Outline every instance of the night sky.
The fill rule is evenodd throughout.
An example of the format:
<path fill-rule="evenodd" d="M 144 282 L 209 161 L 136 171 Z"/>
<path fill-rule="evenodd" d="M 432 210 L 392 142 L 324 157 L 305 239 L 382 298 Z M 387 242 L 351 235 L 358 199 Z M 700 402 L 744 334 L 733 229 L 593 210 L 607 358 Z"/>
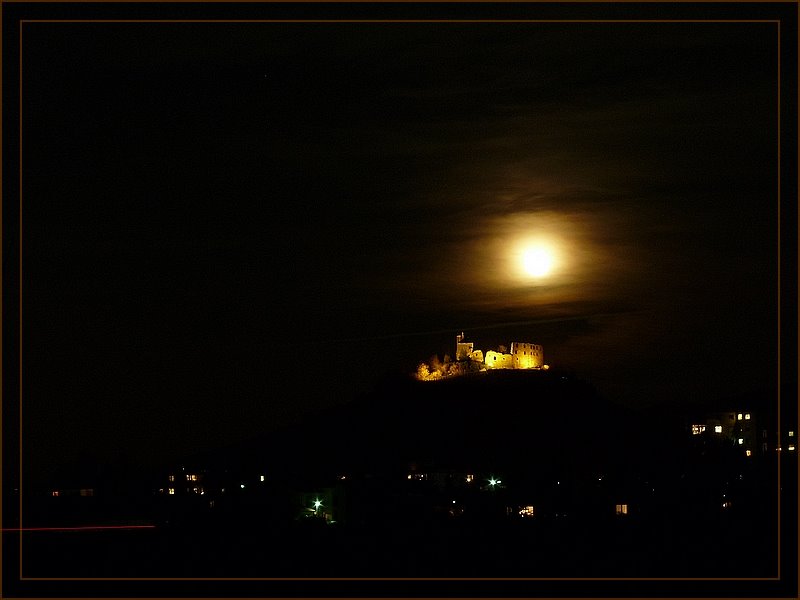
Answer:
<path fill-rule="evenodd" d="M 773 23 L 128 23 L 119 24 L 35 23 L 23 28 L 23 453 L 36 473 L 85 455 L 101 461 L 125 454 L 133 461 L 163 460 L 254 436 L 310 411 L 347 401 L 388 372 L 409 372 L 433 354 L 452 353 L 455 334 L 463 329 L 484 352 L 513 340 L 543 343 L 547 363 L 574 370 L 608 397 L 632 406 L 716 398 L 776 385 L 778 328 L 778 97 L 777 26 Z M 551 276 L 534 280 L 520 273 L 517 249 L 528 239 L 545 239 L 557 251 Z"/>

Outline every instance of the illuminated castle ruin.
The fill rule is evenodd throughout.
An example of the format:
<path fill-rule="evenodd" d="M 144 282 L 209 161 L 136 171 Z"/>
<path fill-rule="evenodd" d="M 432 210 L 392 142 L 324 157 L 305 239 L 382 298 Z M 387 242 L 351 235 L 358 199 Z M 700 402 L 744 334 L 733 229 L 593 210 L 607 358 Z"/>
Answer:
<path fill-rule="evenodd" d="M 510 342 L 510 352 L 506 352 L 506 346 L 501 346 L 496 350 L 488 350 L 485 355 L 481 349 L 475 350 L 473 342 L 465 342 L 465 336 L 463 332 L 456 336 L 456 343 L 455 362 L 446 354 L 443 361 L 439 361 L 438 357 L 433 357 L 429 363 L 422 363 L 418 366 L 416 377 L 421 380 L 430 380 L 495 369 L 541 369 L 545 370 L 550 367 L 544 363 L 543 349 L 541 345 L 527 342 Z"/>

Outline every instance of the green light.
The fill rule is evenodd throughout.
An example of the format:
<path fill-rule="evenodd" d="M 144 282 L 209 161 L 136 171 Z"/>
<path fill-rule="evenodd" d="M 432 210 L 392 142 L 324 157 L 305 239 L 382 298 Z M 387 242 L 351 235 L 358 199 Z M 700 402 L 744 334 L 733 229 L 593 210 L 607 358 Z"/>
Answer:
<path fill-rule="evenodd" d="M 489 480 L 489 484 L 492 486 L 496 485 L 499 482 L 493 478 Z"/>
<path fill-rule="evenodd" d="M 317 510 L 322 504 L 322 502 L 318 499 L 316 499 L 313 504 L 314 504 L 314 509 Z"/>

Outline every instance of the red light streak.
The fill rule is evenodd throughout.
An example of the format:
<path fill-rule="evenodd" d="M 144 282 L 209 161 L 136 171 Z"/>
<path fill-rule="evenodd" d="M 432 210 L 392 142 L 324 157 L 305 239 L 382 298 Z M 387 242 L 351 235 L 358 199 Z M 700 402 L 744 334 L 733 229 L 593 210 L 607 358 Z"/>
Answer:
<path fill-rule="evenodd" d="M 68 527 L 40 527 L 18 528 L 3 528 L 2 532 L 55 531 L 76 531 L 109 530 L 132 529 L 152 529 L 156 527 L 155 525 L 116 525 L 112 526 L 90 526 Z"/>

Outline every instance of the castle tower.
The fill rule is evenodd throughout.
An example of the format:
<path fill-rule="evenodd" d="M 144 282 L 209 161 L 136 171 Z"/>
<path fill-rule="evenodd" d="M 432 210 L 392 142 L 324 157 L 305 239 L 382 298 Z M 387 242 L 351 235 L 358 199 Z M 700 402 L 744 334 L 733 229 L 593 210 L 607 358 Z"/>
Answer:
<path fill-rule="evenodd" d="M 464 342 L 465 336 L 463 331 L 458 335 L 456 337 L 456 349 L 455 360 L 464 360 L 468 359 L 473 351 L 474 344 L 471 342 Z"/>
<path fill-rule="evenodd" d="M 541 345 L 524 342 L 511 342 L 511 354 L 513 358 L 513 368 L 520 369 L 541 369 L 544 365 L 543 349 Z"/>

